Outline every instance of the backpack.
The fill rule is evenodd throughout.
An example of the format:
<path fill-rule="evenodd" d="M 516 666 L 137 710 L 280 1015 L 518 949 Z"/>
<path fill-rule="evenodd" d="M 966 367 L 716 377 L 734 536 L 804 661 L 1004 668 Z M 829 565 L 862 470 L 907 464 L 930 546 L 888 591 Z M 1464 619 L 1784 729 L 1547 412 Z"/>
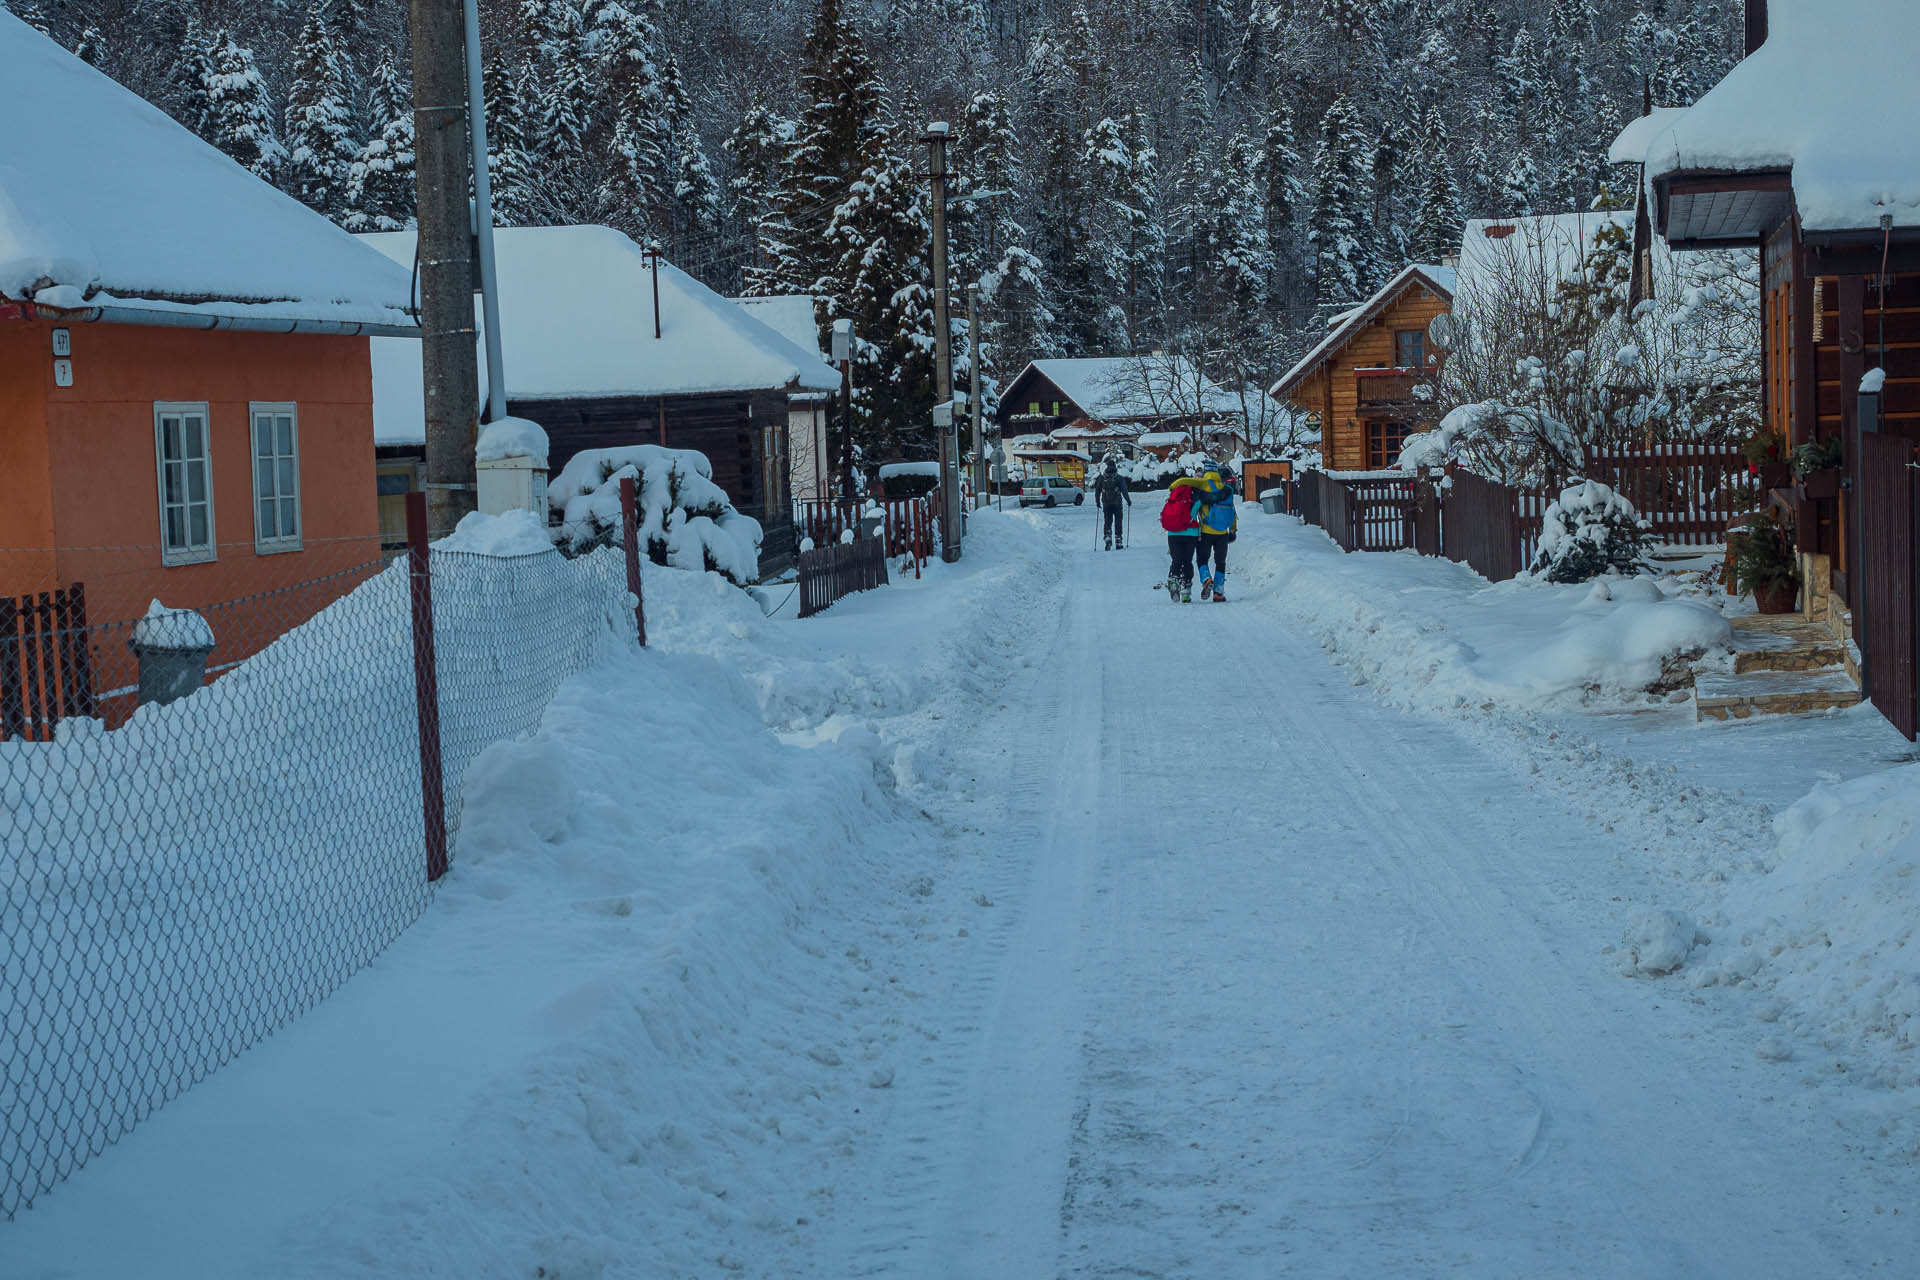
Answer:
<path fill-rule="evenodd" d="M 1169 533 L 1181 533 L 1195 528 L 1192 516 L 1193 495 L 1189 486 L 1181 486 L 1170 490 L 1160 516 L 1161 527 Z"/>

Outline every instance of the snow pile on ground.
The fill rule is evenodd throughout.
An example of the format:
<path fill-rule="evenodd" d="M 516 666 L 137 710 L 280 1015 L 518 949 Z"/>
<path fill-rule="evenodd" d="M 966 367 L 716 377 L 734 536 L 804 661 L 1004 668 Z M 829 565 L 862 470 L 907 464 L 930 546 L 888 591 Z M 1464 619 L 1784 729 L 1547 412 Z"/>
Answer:
<path fill-rule="evenodd" d="M 557 555 L 548 529 L 535 513 L 518 509 L 495 515 L 474 512 L 464 516 L 451 534 L 434 544 L 435 551 L 466 553 L 502 557 L 534 555 Z"/>
<path fill-rule="evenodd" d="M 1732 644 L 1731 626 L 1719 612 L 1699 601 L 1669 597 L 1650 580 L 1607 578 L 1588 586 L 1519 581 L 1491 584 L 1464 566 L 1412 552 L 1344 554 L 1323 532 L 1289 517 L 1264 517 L 1249 505 L 1243 513 L 1237 550 L 1249 586 L 1270 587 L 1283 606 L 1306 621 L 1355 678 L 1397 705 L 1438 711 L 1463 706 L 1538 708 L 1560 705 L 1619 705 L 1667 695 L 1688 683 L 1687 661 Z"/>
<path fill-rule="evenodd" d="M 487 424 L 481 431 L 476 444 L 476 461 L 483 462 L 522 457 L 533 459 L 539 467 L 546 467 L 549 456 L 549 438 L 543 427 L 529 419 L 509 416 Z"/>
<path fill-rule="evenodd" d="M 620 492 L 622 479 L 634 478 L 640 538 L 653 562 L 681 569 L 718 571 L 739 586 L 756 580 L 763 532 L 759 522 L 735 510 L 727 494 L 712 479 L 712 465 L 703 453 L 644 444 L 583 451 L 573 456 L 548 486 L 547 501 L 560 522 L 554 536 L 574 553 L 619 542 L 622 519 Z"/>
<path fill-rule="evenodd" d="M 1824 783 L 1776 817 L 1777 863 L 1769 873 L 1728 893 L 1715 918 L 1717 943 L 1693 974 L 1696 985 L 1745 985 L 1769 997 L 1758 1013 L 1797 1040 L 1817 1044 L 1851 1073 L 1888 1088 L 1920 1088 L 1920 1065 L 1913 1053 L 1920 1040 L 1920 811 L 1920 766 L 1908 765 L 1839 783 Z"/>
<path fill-rule="evenodd" d="M 642 565 L 651 648 L 611 647 L 551 696 L 531 735 L 487 742 L 457 763 L 464 797 L 450 871 L 429 910 L 365 972 L 272 1038 L 160 1111 L 0 1234 L 9 1264 L 79 1276 L 712 1275 L 786 1247 L 833 1208 L 817 1187 L 818 1167 L 861 1141 L 861 1109 L 926 1052 L 906 1000 L 848 939 L 913 927 L 925 901 L 902 867 L 938 866 L 951 853 L 920 807 L 932 789 L 969 783 L 947 759 L 955 722 L 1002 687 L 1008 668 L 1037 661 L 1024 612 L 1006 603 L 1057 583 L 1061 568 L 1051 540 L 1023 515 L 973 514 L 965 561 L 848 598 L 802 623 L 784 601 L 771 615 L 720 577 Z M 418 786 L 388 752 L 413 753 L 411 718 L 388 748 L 359 752 L 368 807 Z M 605 586 L 625 606 L 623 571 L 610 551 L 571 561 L 546 551 L 557 574 L 607 570 Z M 346 850 L 378 814 L 327 812 L 315 836 Z M 375 581 L 403 621 L 381 644 L 405 646 L 405 574 L 398 566 Z M 513 515 L 461 528 L 460 537 L 512 546 Z M 418 886 L 418 816 L 397 865 Z M 204 702 L 204 695 L 136 716 L 136 726 Z M 273 1132 L 272 1177 L 262 1177 L 258 1134 Z M 389 699 L 411 709 L 410 684 Z"/>
<path fill-rule="evenodd" d="M 1635 920 L 1624 933 L 1617 959 L 1619 970 L 1627 976 L 1659 976 L 1672 973 L 1683 965 L 1702 936 L 1693 917 L 1685 912 L 1670 908 L 1658 908 L 1646 912 Z"/>

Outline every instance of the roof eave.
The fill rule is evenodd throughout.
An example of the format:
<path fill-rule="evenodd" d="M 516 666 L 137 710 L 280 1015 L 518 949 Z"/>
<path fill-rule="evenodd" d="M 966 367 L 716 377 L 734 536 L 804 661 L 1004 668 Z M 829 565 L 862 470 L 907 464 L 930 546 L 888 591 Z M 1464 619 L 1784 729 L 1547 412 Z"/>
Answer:
<path fill-rule="evenodd" d="M 312 318 L 251 316 L 206 311 L 147 308 L 123 303 L 115 303 L 73 308 L 57 308 L 34 303 L 37 314 L 68 324 L 113 323 L 157 327 L 316 335 L 349 336 L 420 337 L 419 325 Z"/>

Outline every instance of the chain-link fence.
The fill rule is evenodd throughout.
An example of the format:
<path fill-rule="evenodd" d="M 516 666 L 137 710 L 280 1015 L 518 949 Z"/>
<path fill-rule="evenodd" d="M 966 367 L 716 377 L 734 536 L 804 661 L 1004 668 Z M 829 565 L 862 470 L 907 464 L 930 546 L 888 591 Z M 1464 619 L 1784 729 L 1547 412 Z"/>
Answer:
<path fill-rule="evenodd" d="M 487 745 L 532 730 L 559 683 L 634 636 L 634 613 L 620 549 L 568 560 L 553 552 L 508 557 L 435 549 L 426 575 L 378 562 L 211 606 L 82 623 L 52 592 L 11 598 L 0 619 L 0 765 L 0 1214 L 9 1218 L 172 1097 L 316 1003 L 379 953 L 425 909 L 431 895 L 426 849 L 434 830 L 457 830 L 464 770 Z M 444 780 L 442 819 L 430 815 L 435 775 Z M 414 624 L 430 584 L 430 631 Z"/>

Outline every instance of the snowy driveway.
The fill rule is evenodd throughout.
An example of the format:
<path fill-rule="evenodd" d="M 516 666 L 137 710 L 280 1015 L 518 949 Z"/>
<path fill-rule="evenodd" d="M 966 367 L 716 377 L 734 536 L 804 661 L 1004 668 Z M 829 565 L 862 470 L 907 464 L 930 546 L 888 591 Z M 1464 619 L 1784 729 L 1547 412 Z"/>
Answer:
<path fill-rule="evenodd" d="M 1890 1188 L 1790 1093 L 1795 1068 L 1757 1062 L 1729 1019 L 1676 986 L 1622 980 L 1603 956 L 1638 882 L 1632 851 L 1523 781 L 1448 723 L 1384 709 L 1258 594 L 1181 608 L 1146 588 L 1165 565 L 1155 548 L 1089 554 L 1062 521 L 1065 585 L 1033 605 L 1036 668 L 980 741 L 983 793 L 950 815 L 1007 837 L 976 870 L 994 900 L 956 949 L 918 975 L 938 1043 L 897 1084 L 853 1170 L 835 1179 L 837 1235 L 817 1257 L 819 1275 L 980 1276 L 1828 1276 L 1859 1273 L 1913 1246 L 1912 1217 L 1874 1215 L 1910 1199 L 1911 1168 Z"/>

